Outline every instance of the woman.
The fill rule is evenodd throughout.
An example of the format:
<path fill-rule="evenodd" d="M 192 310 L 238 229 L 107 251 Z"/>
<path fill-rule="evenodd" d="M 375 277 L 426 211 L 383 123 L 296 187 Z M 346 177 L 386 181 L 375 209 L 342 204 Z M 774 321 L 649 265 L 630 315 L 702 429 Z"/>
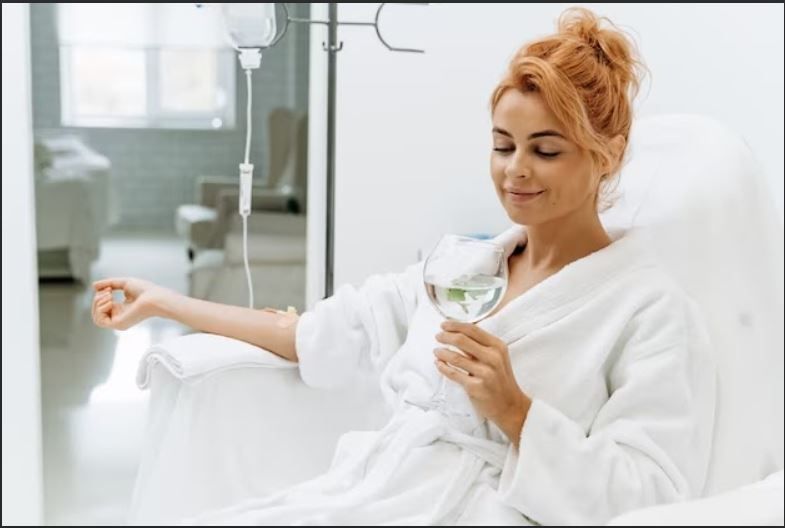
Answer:
<path fill-rule="evenodd" d="M 341 438 L 331 469 L 324 475 L 275 494 L 204 515 L 190 522 L 219 524 L 600 524 L 628 510 L 700 495 L 707 470 L 714 414 L 714 378 L 706 334 L 690 300 L 649 260 L 633 234 L 611 237 L 601 225 L 598 211 L 623 161 L 632 118 L 631 99 L 638 87 L 638 64 L 629 40 L 586 9 L 570 9 L 561 16 L 557 33 L 521 48 L 491 98 L 493 125 L 492 178 L 501 202 L 514 226 L 495 239 L 507 250 L 510 287 L 496 312 L 478 324 L 445 323 L 426 300 L 420 263 L 397 275 L 372 276 L 359 290 L 346 285 L 303 315 L 251 310 L 190 299 L 136 278 L 97 281 L 93 312 L 98 326 L 124 329 L 154 314 L 175 319 L 195 329 L 242 339 L 298 362 L 302 378 L 311 386 L 325 387 L 344 383 L 361 362 L 369 362 L 380 374 L 383 395 L 394 415 L 382 431 L 350 433 Z M 454 419 L 407 403 L 429 398 L 439 380 L 437 372 L 453 381 L 450 405 L 473 412 L 481 421 Z M 118 287 L 126 291 L 126 305 L 114 304 L 107 292 Z M 465 356 L 444 348 L 456 345 Z"/>

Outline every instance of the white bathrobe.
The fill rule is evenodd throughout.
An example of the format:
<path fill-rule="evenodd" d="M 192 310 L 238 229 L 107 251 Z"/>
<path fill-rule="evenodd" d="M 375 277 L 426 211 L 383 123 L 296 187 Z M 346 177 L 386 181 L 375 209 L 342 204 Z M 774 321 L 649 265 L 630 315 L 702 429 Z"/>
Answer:
<path fill-rule="evenodd" d="M 422 264 L 413 265 L 403 273 L 371 277 L 360 289 L 346 285 L 300 318 L 296 339 L 301 376 L 310 386 L 327 387 L 348 383 L 365 362 L 379 373 L 384 398 L 394 412 L 391 421 L 380 431 L 346 433 L 340 442 L 328 473 L 277 493 L 204 515 L 188 522 L 216 524 L 602 524 L 627 510 L 699 496 L 702 490 L 710 455 L 715 401 L 715 379 L 708 338 L 694 305 L 651 260 L 635 234 L 627 233 L 607 247 L 569 265 L 509 303 L 478 326 L 506 341 L 518 385 L 533 401 L 521 432 L 519 449 L 515 449 L 495 424 L 481 418 L 445 418 L 436 411 L 426 412 L 406 402 L 429 398 L 441 376 L 435 368 L 433 352 L 442 319 L 428 301 L 422 280 Z M 496 238 L 510 253 L 527 238 L 523 227 L 514 226 Z M 448 401 L 454 409 L 474 411 L 461 387 L 449 381 Z"/>

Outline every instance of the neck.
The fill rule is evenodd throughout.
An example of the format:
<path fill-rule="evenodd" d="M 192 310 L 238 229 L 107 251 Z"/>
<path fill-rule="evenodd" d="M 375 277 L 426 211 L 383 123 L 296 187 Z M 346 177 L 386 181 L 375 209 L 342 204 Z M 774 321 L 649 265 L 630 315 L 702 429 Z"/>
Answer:
<path fill-rule="evenodd" d="M 584 257 L 609 245 L 612 241 L 602 225 L 593 202 L 590 202 L 567 215 L 542 224 L 527 226 L 528 239 L 525 252 L 522 257 L 528 269 L 551 270 L 557 270 L 576 260 Z"/>

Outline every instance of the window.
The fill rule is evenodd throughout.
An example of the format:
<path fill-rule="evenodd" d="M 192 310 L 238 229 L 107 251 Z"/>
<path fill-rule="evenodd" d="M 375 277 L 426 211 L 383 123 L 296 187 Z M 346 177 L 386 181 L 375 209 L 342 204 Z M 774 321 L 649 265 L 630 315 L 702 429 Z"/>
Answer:
<path fill-rule="evenodd" d="M 234 127 L 235 114 L 235 53 L 224 42 L 216 11 L 196 8 L 194 4 L 58 4 L 58 14 L 61 81 L 62 123 L 67 126 L 220 129 Z"/>

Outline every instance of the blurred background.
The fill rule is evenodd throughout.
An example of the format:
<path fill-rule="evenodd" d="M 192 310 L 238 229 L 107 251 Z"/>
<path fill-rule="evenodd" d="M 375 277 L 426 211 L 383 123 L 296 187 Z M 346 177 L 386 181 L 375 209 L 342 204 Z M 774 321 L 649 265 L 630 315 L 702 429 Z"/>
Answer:
<path fill-rule="evenodd" d="M 147 395 L 135 389 L 137 360 L 152 343 L 191 331 L 171 321 L 155 318 L 122 333 L 98 329 L 90 322 L 91 281 L 108 276 L 138 276 L 205 300 L 248 305 L 237 202 L 238 168 L 245 140 L 245 80 L 234 53 L 222 39 L 212 11 L 189 4 L 42 4 L 3 5 L 3 523 L 122 524 L 130 500 L 143 432 Z M 526 41 L 553 32 L 558 15 L 571 4 L 475 4 L 389 5 L 380 28 L 392 45 L 426 49 L 424 54 L 390 53 L 367 27 L 340 27 L 344 47 L 338 55 L 336 105 L 335 284 L 360 283 L 372 273 L 397 271 L 424 256 L 443 232 L 495 234 L 508 224 L 491 185 L 487 162 L 491 143 L 488 98 L 512 54 Z M 263 52 L 262 67 L 254 72 L 251 161 L 256 165 L 248 244 L 257 306 L 308 308 L 323 295 L 324 281 L 327 72 L 323 26 L 292 25 L 278 45 Z M 693 112 L 715 118 L 742 135 L 758 157 L 783 223 L 783 5 L 583 4 L 630 32 L 651 72 L 635 104 L 638 116 Z M 338 4 L 340 21 L 371 21 L 379 4 Z M 326 4 L 288 4 L 292 16 L 325 18 Z"/>
<path fill-rule="evenodd" d="M 92 281 L 108 277 L 139 276 L 191 296 L 229 304 L 248 305 L 248 292 L 243 260 L 238 205 L 238 163 L 242 161 L 245 133 L 246 84 L 235 51 L 228 46 L 216 10 L 185 4 L 38 4 L 30 4 L 24 45 L 29 48 L 29 103 L 31 109 L 39 342 L 43 499 L 43 522 L 57 525 L 122 524 L 131 496 L 144 426 L 147 395 L 135 387 L 135 369 L 141 356 L 152 343 L 191 331 L 172 321 L 152 318 L 122 333 L 98 328 L 91 322 Z M 252 120 L 254 129 L 250 160 L 256 165 L 252 215 L 249 227 L 250 266 L 258 305 L 304 307 L 309 28 L 294 25 L 279 45 L 264 52 L 264 67 L 254 72 Z M 309 17 L 309 4 L 292 4 L 291 16 Z M 6 179 L 19 176 L 4 169 Z"/>

